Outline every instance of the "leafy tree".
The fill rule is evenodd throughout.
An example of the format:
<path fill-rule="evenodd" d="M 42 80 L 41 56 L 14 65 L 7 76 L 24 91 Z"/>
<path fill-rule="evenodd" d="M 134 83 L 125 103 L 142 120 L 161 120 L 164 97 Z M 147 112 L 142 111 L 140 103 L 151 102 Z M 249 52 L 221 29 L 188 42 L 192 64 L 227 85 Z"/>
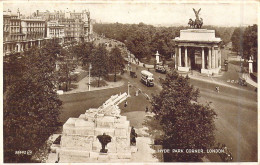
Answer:
<path fill-rule="evenodd" d="M 205 149 L 209 148 L 213 146 L 215 142 L 215 138 L 214 134 L 215 126 L 214 121 L 216 114 L 213 109 L 211 109 L 209 105 L 203 105 L 198 103 L 197 100 L 199 96 L 199 91 L 194 89 L 189 83 L 189 78 L 180 76 L 176 71 L 172 71 L 171 73 L 167 74 L 164 82 L 161 83 L 163 88 L 159 95 L 153 96 L 152 103 L 152 110 L 155 114 L 154 118 L 159 121 L 161 126 L 164 133 L 163 138 L 163 148 L 168 149 L 189 149 Z M 170 153 L 168 154 L 164 154 L 165 161 L 199 161 L 206 154 L 200 154 L 192 153 L 194 154 L 182 153 Z"/>
<path fill-rule="evenodd" d="M 4 71 L 3 78 L 4 81 L 3 86 L 4 92 L 5 92 L 9 85 L 16 81 L 21 76 L 23 68 L 24 68 L 24 64 L 20 60 L 22 56 L 21 54 L 11 54 L 9 55 L 2 58 L 4 58 L 3 65 L 3 73 Z"/>
<path fill-rule="evenodd" d="M 58 80 L 57 81 L 57 85 L 60 87 L 64 82 L 66 85 L 66 89 L 64 90 L 68 91 L 69 88 L 72 81 L 75 80 L 76 77 L 72 75 L 72 73 L 76 68 L 76 62 L 73 58 L 73 56 L 71 52 L 67 50 L 62 49 L 61 53 L 60 53 L 56 64 L 58 67 L 57 72 L 56 70 L 56 75 Z"/>
<path fill-rule="evenodd" d="M 252 56 L 255 61 L 257 61 L 257 41 L 258 43 L 257 37 L 258 39 L 257 30 L 257 26 L 256 24 L 252 26 L 249 26 L 245 29 L 243 37 L 244 40 L 243 45 L 243 54 L 244 58 L 249 60 L 249 56 L 250 57 Z"/>
<path fill-rule="evenodd" d="M 42 144 L 56 129 L 58 122 L 59 114 L 61 106 L 61 102 L 56 94 L 54 85 L 55 79 L 54 75 L 55 67 L 55 54 L 50 54 L 53 51 L 44 46 L 41 50 L 35 47 L 23 53 L 25 54 L 20 58 L 20 62 L 25 66 L 21 73 L 21 76 L 8 87 L 4 97 L 4 113 L 3 111 L 4 119 L 4 162 L 29 162 L 32 155 L 23 154 L 17 155 L 15 151 L 26 151 L 31 150 L 34 154 Z"/>
<path fill-rule="evenodd" d="M 243 42 L 243 38 L 244 28 L 240 27 L 242 28 L 236 28 L 233 33 L 231 38 L 232 46 L 232 50 L 236 52 L 238 53 L 236 54 L 240 53 L 240 56 L 243 52 L 243 47 L 242 47 L 244 40 Z"/>
<path fill-rule="evenodd" d="M 174 44 L 172 39 L 180 35 L 180 30 L 187 28 L 182 26 L 176 27 L 155 27 L 151 25 L 147 25 L 143 23 L 135 24 L 124 24 L 116 23 L 114 24 L 97 24 L 93 25 L 93 28 L 96 33 L 101 35 L 104 34 L 107 38 L 111 38 L 120 41 L 124 43 L 128 50 L 132 52 L 139 60 L 143 58 L 149 59 L 153 55 L 158 51 L 165 59 L 169 59 L 174 52 L 174 47 L 173 49 Z M 206 26 L 202 26 L 208 29 L 212 29 L 216 31 L 216 36 L 221 38 L 223 40 L 223 44 L 230 42 L 231 35 L 235 28 L 233 27 L 226 27 Z"/>
<path fill-rule="evenodd" d="M 71 51 L 78 60 L 82 62 L 82 66 L 85 66 L 89 61 L 88 62 L 89 58 L 89 57 L 93 48 L 94 48 L 94 46 L 92 42 L 82 42 L 84 43 L 80 43 L 77 45 L 72 46 L 70 51 Z"/>
<path fill-rule="evenodd" d="M 113 71 L 114 71 L 114 82 L 118 81 L 117 80 L 117 73 L 118 71 L 122 72 L 124 68 L 125 62 L 124 58 L 122 57 L 120 49 L 117 47 L 114 48 L 113 47 L 110 53 L 109 60 L 110 69 Z"/>
<path fill-rule="evenodd" d="M 104 77 L 108 75 L 109 68 L 108 57 L 108 53 L 105 47 L 106 46 L 100 45 L 98 47 L 93 49 L 91 55 L 90 54 L 89 60 L 92 66 L 92 70 L 91 71 L 92 75 L 97 76 L 98 78 L 98 88 L 100 84 L 100 82 L 101 77 Z"/>

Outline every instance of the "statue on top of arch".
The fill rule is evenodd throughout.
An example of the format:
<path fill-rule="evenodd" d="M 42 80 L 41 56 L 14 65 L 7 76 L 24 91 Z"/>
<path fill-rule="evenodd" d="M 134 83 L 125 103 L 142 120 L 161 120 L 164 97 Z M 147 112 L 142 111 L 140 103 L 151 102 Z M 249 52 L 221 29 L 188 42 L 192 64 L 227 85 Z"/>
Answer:
<path fill-rule="evenodd" d="M 201 7 L 197 12 L 193 7 L 193 10 L 195 14 L 196 18 L 194 22 L 190 17 L 188 24 L 190 27 L 200 29 L 202 27 L 203 23 L 203 19 L 199 17 L 199 12 L 201 11 Z"/>

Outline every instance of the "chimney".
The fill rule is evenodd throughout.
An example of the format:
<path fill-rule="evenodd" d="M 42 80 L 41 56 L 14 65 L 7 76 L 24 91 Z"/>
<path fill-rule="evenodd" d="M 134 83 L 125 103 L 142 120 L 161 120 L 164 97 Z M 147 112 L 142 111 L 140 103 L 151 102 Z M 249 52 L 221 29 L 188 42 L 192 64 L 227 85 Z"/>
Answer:
<path fill-rule="evenodd" d="M 17 14 L 18 18 L 20 18 L 20 12 L 18 7 Z"/>

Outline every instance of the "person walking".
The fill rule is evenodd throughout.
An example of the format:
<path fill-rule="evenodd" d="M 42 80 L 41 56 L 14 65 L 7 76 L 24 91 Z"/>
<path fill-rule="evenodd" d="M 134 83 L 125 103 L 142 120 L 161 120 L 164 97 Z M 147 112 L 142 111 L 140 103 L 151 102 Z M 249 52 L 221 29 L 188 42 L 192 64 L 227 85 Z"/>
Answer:
<path fill-rule="evenodd" d="M 127 101 L 125 101 L 124 107 L 127 107 Z"/>
<path fill-rule="evenodd" d="M 146 108 L 145 112 L 148 113 L 149 110 L 147 105 Z"/>

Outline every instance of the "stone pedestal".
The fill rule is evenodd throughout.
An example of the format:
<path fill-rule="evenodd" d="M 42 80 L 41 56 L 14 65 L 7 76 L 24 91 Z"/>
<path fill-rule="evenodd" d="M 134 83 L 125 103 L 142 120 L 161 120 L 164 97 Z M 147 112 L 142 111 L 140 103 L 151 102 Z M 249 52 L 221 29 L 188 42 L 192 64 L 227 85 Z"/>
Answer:
<path fill-rule="evenodd" d="M 65 156 L 69 156 L 74 158 L 79 157 L 79 159 L 83 158 L 87 161 L 95 160 L 103 162 L 107 162 L 111 159 L 131 159 L 130 136 L 131 129 L 130 124 L 126 117 L 120 115 L 120 110 L 117 105 L 125 99 L 127 94 L 125 93 L 121 95 L 117 95 L 113 96 L 100 107 L 96 109 L 91 109 L 87 110 L 85 114 L 81 114 L 79 118 L 69 118 L 63 126 L 63 131 L 61 139 L 61 147 L 57 151 L 60 155 Z M 100 153 L 101 148 L 102 148 L 101 144 L 97 138 L 98 135 L 102 135 L 105 134 L 111 136 L 111 141 L 106 146 L 107 153 Z"/>
<path fill-rule="evenodd" d="M 179 65 L 178 70 L 184 72 L 188 72 L 189 71 L 189 67 L 180 67 Z"/>
<path fill-rule="evenodd" d="M 249 73 L 253 73 L 253 61 L 251 59 L 248 61 L 249 65 Z"/>

